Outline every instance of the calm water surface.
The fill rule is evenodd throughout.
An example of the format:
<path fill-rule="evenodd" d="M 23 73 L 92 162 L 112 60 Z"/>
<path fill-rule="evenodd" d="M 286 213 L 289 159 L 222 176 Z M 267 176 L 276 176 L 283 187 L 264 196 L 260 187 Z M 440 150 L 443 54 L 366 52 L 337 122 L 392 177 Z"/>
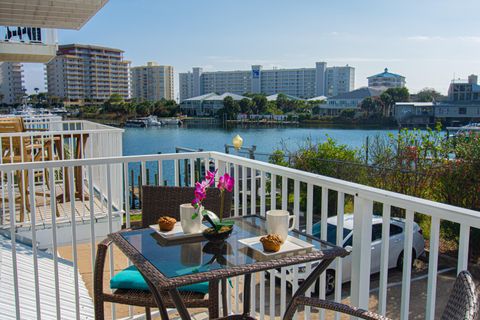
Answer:
<path fill-rule="evenodd" d="M 124 155 L 136 155 L 158 153 L 175 153 L 175 147 L 184 147 L 196 149 L 200 148 L 206 151 L 223 151 L 226 143 L 230 144 L 233 137 L 238 133 L 244 140 L 244 146 L 256 145 L 258 153 L 269 153 L 285 144 L 289 150 L 295 150 L 300 146 L 310 137 L 314 142 L 324 142 L 328 136 L 336 140 L 340 143 L 359 148 L 363 146 L 367 136 L 385 135 L 398 132 L 397 130 L 379 129 L 361 129 L 296 127 L 274 128 L 232 128 L 226 129 L 219 127 L 161 127 L 157 128 L 125 128 L 123 143 Z M 265 158 L 259 155 L 259 159 Z"/>

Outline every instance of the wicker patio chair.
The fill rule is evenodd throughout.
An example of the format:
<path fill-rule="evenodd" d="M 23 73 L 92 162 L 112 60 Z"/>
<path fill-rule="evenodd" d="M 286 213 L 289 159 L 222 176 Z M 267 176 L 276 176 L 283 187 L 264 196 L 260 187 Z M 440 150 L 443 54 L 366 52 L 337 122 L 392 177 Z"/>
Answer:
<path fill-rule="evenodd" d="M 458 276 L 453 287 L 447 304 L 442 315 L 441 320 L 477 320 L 479 315 L 479 299 L 477 291 L 471 275 L 468 271 L 462 271 Z M 309 306 L 322 309 L 330 310 L 350 315 L 363 319 L 374 320 L 388 320 L 389 318 L 382 316 L 366 310 L 350 306 L 343 304 L 311 297 L 300 296 L 293 299 L 293 307 L 290 312 L 285 314 L 284 320 L 291 320 L 299 306 Z"/>
<path fill-rule="evenodd" d="M 151 320 L 150 313 L 150 309 L 158 306 L 152 294 L 148 291 L 129 289 L 117 289 L 111 293 L 104 292 L 103 283 L 104 270 L 106 255 L 108 247 L 111 243 L 109 240 L 105 240 L 98 245 L 97 256 L 95 263 L 94 280 L 95 318 L 96 320 L 104 319 L 104 302 L 110 302 L 141 307 L 145 307 L 146 318 Z M 155 224 L 158 218 L 163 215 L 167 215 L 179 219 L 179 205 L 185 203 L 190 203 L 193 198 L 195 188 L 183 187 L 142 186 L 142 226 L 147 227 L 152 224 Z M 188 308 L 208 308 L 210 318 L 218 318 L 219 314 L 218 296 L 219 282 L 209 284 L 208 299 L 204 293 L 196 292 L 180 291 L 180 295 Z M 205 208 L 218 213 L 220 209 L 220 190 L 215 188 L 210 188 L 204 202 Z M 231 193 L 225 193 L 225 201 L 224 216 L 228 217 L 231 209 Z M 176 308 L 168 294 L 161 295 L 166 308 Z M 226 297 L 222 296 L 225 316 L 226 305 Z M 222 287 L 226 287 L 226 281 L 222 281 Z"/>

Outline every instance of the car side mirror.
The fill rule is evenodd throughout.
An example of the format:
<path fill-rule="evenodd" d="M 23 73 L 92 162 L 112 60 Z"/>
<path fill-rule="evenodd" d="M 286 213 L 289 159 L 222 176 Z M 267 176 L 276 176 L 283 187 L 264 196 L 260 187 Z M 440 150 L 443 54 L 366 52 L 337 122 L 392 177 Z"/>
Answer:
<path fill-rule="evenodd" d="M 349 251 L 347 252 L 352 252 L 353 248 L 352 246 L 345 246 L 345 250 Z"/>

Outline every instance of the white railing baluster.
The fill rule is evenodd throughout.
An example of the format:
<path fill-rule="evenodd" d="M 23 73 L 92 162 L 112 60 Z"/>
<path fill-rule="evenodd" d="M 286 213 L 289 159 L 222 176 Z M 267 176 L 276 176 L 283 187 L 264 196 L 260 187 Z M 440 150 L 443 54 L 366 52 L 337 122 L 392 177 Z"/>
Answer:
<path fill-rule="evenodd" d="M 265 173 L 264 171 L 260 171 L 260 187 L 261 191 L 260 196 L 260 212 L 261 216 L 265 217 L 266 211 L 266 180 Z"/>
<path fill-rule="evenodd" d="M 163 180 L 163 162 L 162 160 L 158 160 L 158 184 L 159 186 L 163 186 L 164 185 Z M 128 169 L 128 164 L 126 164 L 126 165 Z"/>
<path fill-rule="evenodd" d="M 260 295 L 259 300 L 260 318 L 258 319 L 263 320 L 265 317 L 265 293 L 266 295 L 265 286 L 265 272 L 261 271 L 263 272 L 260 272 Z"/>
<path fill-rule="evenodd" d="M 280 299 L 280 313 L 283 318 L 284 312 L 285 314 L 287 300 L 286 299 L 286 267 L 282 267 L 280 273 L 281 283 L 280 288 L 281 286 Z"/>
<path fill-rule="evenodd" d="M 174 186 L 178 186 L 177 187 L 180 185 L 179 168 L 179 160 L 174 160 Z"/>
<path fill-rule="evenodd" d="M 361 198 L 356 194 L 354 201 L 354 214 L 353 237 L 352 265 L 351 284 L 351 300 L 353 305 L 364 309 L 368 309 L 369 296 L 370 278 L 371 252 L 372 215 L 373 207 L 373 201 Z"/>
<path fill-rule="evenodd" d="M 276 270 L 270 270 L 269 285 L 269 313 L 270 319 L 274 319 L 275 317 L 275 278 Z"/>
<path fill-rule="evenodd" d="M 312 234 L 313 222 L 313 189 L 314 189 L 312 184 L 308 183 L 307 186 L 307 194 L 306 213 L 305 217 L 306 221 L 306 233 L 308 234 Z M 307 306 L 305 308 L 304 316 L 305 320 L 309 320 L 311 315 L 311 308 Z M 307 263 L 306 265 L 305 272 L 305 276 L 311 273 L 311 263 Z M 307 290 L 306 294 L 307 298 L 311 296 L 311 291 L 312 287 Z"/>
<path fill-rule="evenodd" d="M 380 272 L 379 295 L 378 312 L 382 315 L 386 315 L 387 297 L 388 271 L 389 253 L 390 229 L 390 222 L 391 206 L 385 203 L 383 204 L 382 223 L 382 236 L 380 264 Z"/>
<path fill-rule="evenodd" d="M 11 250 L 13 274 L 14 299 L 16 318 L 20 320 L 20 301 L 19 297 L 18 274 L 17 256 L 16 249 L 16 235 L 15 228 L 16 222 L 15 199 L 14 187 L 13 178 L 13 172 L 7 172 L 7 181 L 9 201 L 10 221 L 10 226 Z"/>
<path fill-rule="evenodd" d="M 57 211 L 56 202 L 56 192 L 54 174 L 54 168 L 49 169 L 49 177 L 51 189 L 50 192 L 50 206 L 51 212 L 52 234 L 52 252 L 54 264 L 54 280 L 55 284 L 56 314 L 57 319 L 61 319 L 60 297 L 59 280 L 58 255 L 57 233 L 56 218 Z M 63 175 L 65 171 L 63 167 L 59 167 Z"/>
<path fill-rule="evenodd" d="M 430 247 L 428 269 L 427 299 L 425 320 L 434 320 L 435 318 L 436 287 L 437 285 L 438 259 L 439 247 L 440 223 L 440 219 L 436 217 L 431 217 L 430 236 Z"/>
<path fill-rule="evenodd" d="M 112 214 L 112 201 L 111 178 L 111 164 L 106 164 L 107 190 L 107 201 L 108 223 L 108 233 L 113 233 Z M 113 246 L 109 246 L 110 278 L 113 278 L 114 274 L 114 257 Z M 112 303 L 112 319 L 116 319 L 116 307 L 115 303 Z"/>
<path fill-rule="evenodd" d="M 131 225 L 130 218 L 130 200 L 129 202 L 130 194 L 130 188 L 128 172 L 128 163 L 123 163 L 123 176 L 124 196 L 124 205 L 125 217 L 124 221 L 126 226 L 126 228 L 130 228 L 130 223 Z"/>
<path fill-rule="evenodd" d="M 402 287 L 400 318 L 402 320 L 407 320 L 409 315 L 410 293 L 411 280 L 412 258 L 413 234 L 413 225 L 414 213 L 411 209 L 407 209 L 405 219 L 406 220 L 405 225 L 404 232 L 405 238 L 404 253 L 403 264 Z"/>
<path fill-rule="evenodd" d="M 271 210 L 275 210 L 276 208 L 276 176 L 275 174 L 271 174 L 271 183 L 270 192 L 271 202 L 270 207 L 271 205 Z"/>
<path fill-rule="evenodd" d="M 206 173 L 210 170 L 210 166 L 209 159 L 211 159 L 207 157 L 205 158 L 204 159 L 204 165 L 205 175 L 206 177 Z"/>
<path fill-rule="evenodd" d="M 140 185 L 139 183 L 139 188 L 143 187 L 141 186 L 147 184 L 146 173 L 146 163 L 147 162 L 143 161 L 141 163 L 141 178 L 142 182 L 141 184 L 143 185 Z"/>
<path fill-rule="evenodd" d="M 79 289 L 78 266 L 77 243 L 76 218 L 75 198 L 74 175 L 75 167 L 68 167 L 67 171 L 69 175 L 70 204 L 71 214 L 72 249 L 73 265 L 73 271 L 74 275 L 73 279 L 74 283 L 75 309 L 76 319 L 79 320 L 80 318 L 80 300 Z"/>
<path fill-rule="evenodd" d="M 294 180 L 294 205 L 293 212 L 295 216 L 295 229 L 299 230 L 300 228 L 300 183 L 298 180 Z"/>
<path fill-rule="evenodd" d="M 252 313 L 253 315 L 255 319 L 256 317 L 256 289 L 257 277 L 257 273 L 253 273 L 251 277 L 251 288 L 250 286 L 251 306 Z"/>
<path fill-rule="evenodd" d="M 328 210 L 328 188 L 322 186 L 321 195 L 321 211 L 320 230 L 321 228 L 320 236 L 321 240 L 326 241 L 328 240 L 327 236 L 328 232 L 327 228 Z M 325 272 L 320 275 L 319 280 L 319 299 L 325 299 L 326 295 L 326 274 Z M 319 316 L 321 320 L 325 319 L 325 310 L 320 308 L 319 312 Z"/>
<path fill-rule="evenodd" d="M 256 214 L 257 204 L 257 193 L 256 195 L 257 188 L 256 184 L 257 180 L 257 176 L 256 178 L 257 173 L 255 169 L 254 168 L 250 168 L 251 189 L 250 190 L 250 204 L 251 208 L 250 212 L 251 216 Z"/>
<path fill-rule="evenodd" d="M 93 271 L 95 266 L 96 252 L 96 245 L 95 222 L 95 216 L 94 197 L 93 174 L 92 166 L 90 165 L 87 170 L 88 179 L 89 195 L 89 200 L 90 222 L 90 233 L 91 265 Z M 92 271 L 92 283 L 94 283 L 94 274 Z"/>
<path fill-rule="evenodd" d="M 247 215 L 247 167 L 243 166 L 242 167 L 242 214 L 243 216 Z"/>
<path fill-rule="evenodd" d="M 282 267 L 281 270 L 281 283 L 280 304 L 281 316 L 283 317 L 285 310 L 287 301 L 286 300 L 286 267 Z M 288 208 L 288 179 L 286 176 L 282 176 L 282 210 L 287 210 Z"/>
<path fill-rule="evenodd" d="M 40 297 L 39 282 L 38 263 L 37 248 L 36 225 L 36 216 L 35 193 L 34 170 L 29 170 L 28 173 L 30 191 L 31 217 L 31 235 L 33 263 L 34 283 L 36 311 L 37 320 L 41 320 L 41 310 Z"/>
<path fill-rule="evenodd" d="M 238 166 L 236 163 L 234 166 L 234 196 L 233 194 L 234 202 L 234 216 L 238 216 L 239 214 L 239 173 Z"/>
<path fill-rule="evenodd" d="M 458 253 L 457 274 L 458 274 L 462 271 L 467 270 L 468 268 L 468 260 L 469 244 L 470 230 L 470 226 L 464 223 L 463 222 L 460 226 L 460 230 L 459 247 Z"/>
<path fill-rule="evenodd" d="M 343 192 L 338 191 L 337 196 L 337 218 L 336 241 L 336 246 L 343 247 L 344 236 L 343 232 L 344 226 L 345 196 Z M 335 281 L 335 285 L 334 300 L 340 303 L 342 299 L 343 270 L 343 258 L 336 258 Z M 340 320 L 340 313 L 336 312 L 335 315 L 335 320 Z"/>
<path fill-rule="evenodd" d="M 288 208 L 288 178 L 285 176 L 283 176 L 282 179 L 282 210 L 287 210 Z"/>

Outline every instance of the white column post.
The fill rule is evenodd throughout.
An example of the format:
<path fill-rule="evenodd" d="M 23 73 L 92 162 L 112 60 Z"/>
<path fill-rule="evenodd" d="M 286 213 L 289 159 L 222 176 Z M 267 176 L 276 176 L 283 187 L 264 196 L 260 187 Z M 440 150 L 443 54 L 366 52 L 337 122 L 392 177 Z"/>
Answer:
<path fill-rule="evenodd" d="M 361 308 L 368 309 L 370 276 L 371 252 L 372 215 L 373 207 L 373 201 L 360 198 L 357 193 L 354 202 L 354 217 L 353 240 L 352 263 L 351 299 L 353 305 Z"/>

